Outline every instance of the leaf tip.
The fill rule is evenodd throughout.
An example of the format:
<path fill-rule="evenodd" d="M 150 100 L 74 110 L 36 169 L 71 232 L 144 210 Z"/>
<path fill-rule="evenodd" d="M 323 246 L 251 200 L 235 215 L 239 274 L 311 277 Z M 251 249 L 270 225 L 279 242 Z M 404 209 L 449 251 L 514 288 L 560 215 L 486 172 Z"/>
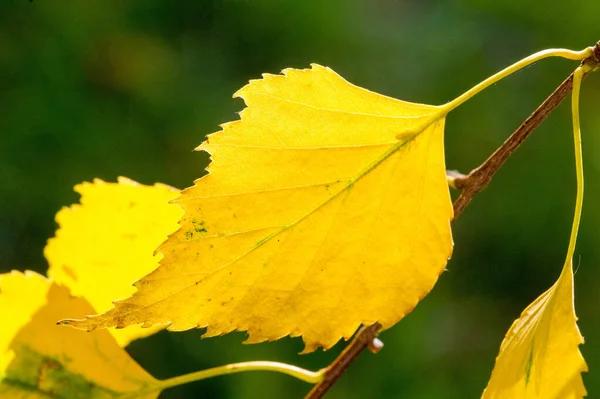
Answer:
<path fill-rule="evenodd" d="M 65 326 L 72 327 L 77 329 L 81 329 L 90 331 L 92 330 L 88 330 L 87 325 L 89 323 L 85 323 L 88 320 L 84 319 L 62 319 L 56 322 L 56 324 L 60 326 Z M 84 327 L 83 323 L 87 324 Z"/>
<path fill-rule="evenodd" d="M 94 331 L 98 326 L 90 321 L 89 317 L 82 319 L 62 319 L 56 322 L 56 325 L 74 328 L 74 329 L 83 330 L 89 332 Z"/>

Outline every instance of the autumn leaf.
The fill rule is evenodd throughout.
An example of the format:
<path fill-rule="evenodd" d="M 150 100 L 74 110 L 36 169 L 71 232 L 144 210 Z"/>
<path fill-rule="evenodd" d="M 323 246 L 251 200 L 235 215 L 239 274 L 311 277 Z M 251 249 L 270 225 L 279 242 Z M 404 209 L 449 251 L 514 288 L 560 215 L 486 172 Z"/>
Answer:
<path fill-rule="evenodd" d="M 197 149 L 206 151 L 213 157 L 208 173 L 174 200 L 186 211 L 179 230 L 157 249 L 164 255 L 159 268 L 136 283 L 138 291 L 105 314 L 85 320 L 64 322 L 83 329 L 138 324 L 170 323 L 169 330 L 184 330 L 196 327 L 208 327 L 205 336 L 216 336 L 236 330 L 248 331 L 248 343 L 275 340 L 285 336 L 302 336 L 308 352 L 318 347 L 330 348 L 342 337 L 348 339 L 360 324 L 380 323 L 387 329 L 408 314 L 433 286 L 452 252 L 450 223 L 452 210 L 445 174 L 443 143 L 444 118 L 448 108 L 410 103 L 379 95 L 348 83 L 329 68 L 315 65 L 305 70 L 286 69 L 282 75 L 264 75 L 234 94 L 244 99 L 248 107 L 240 113 L 241 120 L 222 125 L 222 131 L 212 135 Z"/>
<path fill-rule="evenodd" d="M 56 320 L 67 315 L 79 314 L 83 316 L 95 311 L 84 299 L 71 296 L 68 290 L 33 272 L 0 274 L 0 316 L 3 322 L 0 332 L 0 397 L 8 399 L 35 398 L 93 399 L 116 398 L 123 394 L 140 392 L 157 382 L 134 361 L 107 331 L 98 331 L 91 334 L 83 334 L 56 325 Z M 158 389 L 150 393 L 141 393 L 135 398 L 152 399 L 158 397 Z"/>
<path fill-rule="evenodd" d="M 117 183 L 107 183 L 98 179 L 91 183 L 76 185 L 75 190 L 81 194 L 81 203 L 61 210 L 55 218 L 60 227 L 55 236 L 49 240 L 44 252 L 49 264 L 48 276 L 57 282 L 66 285 L 74 295 L 85 297 L 99 313 L 111 309 L 113 300 L 129 297 L 134 291 L 133 283 L 157 267 L 162 255 L 154 253 L 155 248 L 179 227 L 177 223 L 182 214 L 181 207 L 168 202 L 177 196 L 180 191 L 165 185 L 144 186 L 122 176 Z M 138 327 L 122 330 L 110 329 L 121 346 L 126 346 L 130 341 L 156 332 L 157 328 L 143 328 Z"/>
<path fill-rule="evenodd" d="M 587 371 L 587 366 L 578 346 L 584 342 L 576 323 L 577 319 L 574 308 L 573 268 L 572 263 L 581 218 L 584 192 L 584 180 L 579 112 L 579 95 L 584 72 L 592 68 L 588 65 L 582 64 L 573 74 L 572 110 L 573 132 L 575 155 L 575 165 L 577 186 L 574 217 L 565 264 L 557 282 L 525 309 L 520 318 L 515 321 L 509 330 L 501 346 L 491 378 L 483 394 L 483 399 L 506 398 L 543 399 L 581 399 L 587 394 L 580 373 Z"/>
<path fill-rule="evenodd" d="M 580 374 L 588 369 L 578 347 L 584 341 L 576 324 L 577 318 L 574 311 L 573 292 L 573 276 L 572 261 L 568 261 L 557 282 L 525 309 L 520 318 L 515 321 L 509 330 L 501 346 L 491 378 L 482 398 L 486 399 L 503 398 L 544 399 L 577 399 L 582 398 L 587 394 Z"/>

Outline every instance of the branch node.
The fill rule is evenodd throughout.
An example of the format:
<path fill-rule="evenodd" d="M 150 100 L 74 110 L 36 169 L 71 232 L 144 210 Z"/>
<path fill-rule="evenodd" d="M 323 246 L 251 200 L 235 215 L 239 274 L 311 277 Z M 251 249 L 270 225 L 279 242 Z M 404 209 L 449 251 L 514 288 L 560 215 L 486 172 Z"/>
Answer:
<path fill-rule="evenodd" d="M 593 67 L 597 67 L 600 63 L 600 41 L 598 41 L 592 49 L 593 53 L 593 56 L 583 61 L 586 62 Z"/>
<path fill-rule="evenodd" d="M 360 328 L 351 341 L 342 352 L 326 370 L 323 380 L 315 386 L 305 397 L 305 399 L 320 399 L 335 383 L 352 363 L 360 354 L 364 350 L 368 348 L 373 352 L 372 346 L 379 350 L 383 347 L 383 343 L 377 338 L 378 333 L 382 326 L 378 323 L 368 326 L 364 326 Z"/>
<path fill-rule="evenodd" d="M 455 170 L 447 170 L 446 173 L 447 181 L 449 186 L 454 189 L 461 190 L 462 190 L 465 184 L 465 180 L 469 177 Z"/>
<path fill-rule="evenodd" d="M 383 348 L 384 344 L 380 339 L 376 338 L 375 338 L 369 342 L 368 348 L 371 352 L 375 354 L 377 353 Z"/>

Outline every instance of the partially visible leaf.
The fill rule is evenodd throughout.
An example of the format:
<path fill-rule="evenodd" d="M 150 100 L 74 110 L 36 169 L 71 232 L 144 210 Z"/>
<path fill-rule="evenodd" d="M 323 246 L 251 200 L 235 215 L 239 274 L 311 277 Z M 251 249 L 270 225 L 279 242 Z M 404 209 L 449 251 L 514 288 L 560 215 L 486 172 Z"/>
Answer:
<path fill-rule="evenodd" d="M 111 308 L 113 300 L 128 297 L 135 291 L 133 283 L 157 267 L 162 255 L 153 253 L 156 247 L 178 228 L 178 221 L 182 214 L 181 207 L 169 203 L 180 191 L 165 185 L 144 186 L 121 176 L 117 183 L 107 183 L 98 179 L 91 183 L 76 185 L 75 190 L 81 194 L 81 203 L 59 211 L 56 218 L 60 227 L 55 236 L 49 240 L 44 252 L 49 264 L 48 276 L 69 288 L 74 295 L 85 297 L 99 313 Z M 111 330 L 120 345 L 124 346 L 134 339 L 156 333 L 157 328 L 140 328 L 139 326 L 122 330 Z"/>
<path fill-rule="evenodd" d="M 107 331 L 98 331 L 91 334 L 84 334 L 56 325 L 56 321 L 66 315 L 78 314 L 85 315 L 95 311 L 84 299 L 71 296 L 68 290 L 33 272 L 0 274 L 0 316 L 3 321 L 0 331 L 0 376 L 0 397 L 8 399 L 42 399 L 51 398 L 78 399 L 100 399 L 117 398 L 124 393 L 133 393 L 149 387 L 157 382 L 134 361 Z M 146 399 L 157 398 L 158 392 L 135 396 Z"/>
<path fill-rule="evenodd" d="M 452 251 L 450 224 L 452 210 L 445 173 L 443 131 L 446 108 L 395 100 L 352 85 L 328 68 L 316 65 L 306 70 L 285 69 L 282 76 L 264 75 L 264 79 L 252 81 L 235 95 L 243 98 L 249 107 L 240 113 L 242 120 L 222 125 L 224 130 L 210 136 L 199 148 L 212 154 L 210 171 L 176 200 L 185 210 L 180 229 L 158 248 L 165 256 L 159 268 L 138 282 L 134 297 L 116 303 L 116 308 L 101 316 L 78 322 L 64 322 L 84 329 L 139 324 L 170 323 L 170 331 L 208 326 L 206 337 L 238 330 L 248 331 L 248 342 L 275 340 L 287 335 L 302 336 L 308 352 L 318 347 L 330 348 L 342 337 L 349 338 L 361 323 L 368 324 L 379 322 L 387 329 L 407 315 L 434 285 Z"/>
<path fill-rule="evenodd" d="M 580 374 L 588 370 L 578 346 L 584 342 L 576 323 L 577 318 L 574 309 L 573 275 L 572 260 L 565 265 L 557 282 L 525 309 L 520 318 L 515 321 L 509 330 L 501 346 L 491 378 L 483 394 L 484 399 L 508 398 L 531 399 L 577 399 L 582 398 L 587 394 Z"/>
<path fill-rule="evenodd" d="M 5 370 L 13 359 L 13 353 L 7 349 L 19 331 L 30 322 L 34 314 L 47 303 L 46 296 L 49 284 L 47 279 L 34 273 L 28 272 L 24 276 L 17 272 L 9 274 L 0 274 L 0 320 L 3 320 L 0 330 L 0 377 L 2 377 Z"/>

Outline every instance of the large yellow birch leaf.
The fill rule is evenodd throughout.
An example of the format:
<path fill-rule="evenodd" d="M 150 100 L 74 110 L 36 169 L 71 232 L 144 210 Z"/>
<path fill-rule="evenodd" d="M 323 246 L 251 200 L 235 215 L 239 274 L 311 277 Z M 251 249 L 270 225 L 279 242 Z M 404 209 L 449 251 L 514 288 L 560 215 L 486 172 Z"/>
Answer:
<path fill-rule="evenodd" d="M 248 343 L 275 340 L 285 336 L 302 336 L 308 352 L 318 347 L 330 348 L 342 337 L 348 339 L 360 324 L 380 323 L 387 329 L 409 313 L 434 285 L 452 251 L 450 224 L 452 210 L 445 173 L 443 142 L 445 108 L 411 103 L 386 97 L 352 85 L 328 68 L 315 65 L 305 70 L 286 69 L 282 75 L 267 75 L 251 82 L 234 95 L 243 98 L 248 106 L 240 114 L 241 120 L 222 125 L 222 131 L 211 135 L 198 149 L 209 152 L 213 158 L 208 173 L 174 200 L 186 211 L 179 230 L 157 249 L 164 255 L 159 268 L 136 283 L 138 291 L 105 314 L 85 320 L 64 322 L 83 329 L 171 322 L 169 330 L 184 330 L 196 327 L 208 327 L 205 336 L 214 336 L 237 330 L 248 332 Z"/>
<path fill-rule="evenodd" d="M 581 399 L 587 394 L 580 374 L 588 370 L 578 346 L 584 342 L 576 323 L 577 318 L 574 309 L 574 301 L 572 261 L 568 261 L 557 282 L 525 309 L 520 318 L 513 323 L 502 343 L 489 383 L 483 394 L 483 399 L 508 398 L 533 399 Z"/>
<path fill-rule="evenodd" d="M 180 207 L 168 202 L 179 195 L 179 190 L 160 184 L 150 186 L 142 185 L 121 176 L 116 183 L 108 183 L 98 179 L 91 183 L 78 184 L 75 189 L 81 196 L 81 204 L 63 208 L 55 217 L 60 227 L 55 236 L 49 240 L 44 252 L 49 264 L 48 276 L 59 283 L 67 286 L 74 295 L 85 297 L 99 313 L 112 308 L 112 300 L 129 297 L 135 290 L 133 283 L 156 268 L 162 255 L 153 253 L 156 247 L 178 228 L 178 221 L 183 213 Z M 130 341 L 156 332 L 157 328 L 135 327 L 122 330 L 110 329 L 121 346 L 127 345 Z"/>
<path fill-rule="evenodd" d="M 71 296 L 68 290 L 33 272 L 0 274 L 0 316 L 3 321 L 0 331 L 0 397 L 4 399 L 41 399 L 50 398 L 77 399 L 101 399 L 116 398 L 125 393 L 135 393 L 158 383 L 134 361 L 107 331 L 98 331 L 91 334 L 83 334 L 56 325 L 56 320 L 67 315 L 79 314 L 83 316 L 95 310 L 84 299 Z M 151 393 L 141 394 L 135 398 L 152 399 L 158 397 L 158 390 Z"/>

